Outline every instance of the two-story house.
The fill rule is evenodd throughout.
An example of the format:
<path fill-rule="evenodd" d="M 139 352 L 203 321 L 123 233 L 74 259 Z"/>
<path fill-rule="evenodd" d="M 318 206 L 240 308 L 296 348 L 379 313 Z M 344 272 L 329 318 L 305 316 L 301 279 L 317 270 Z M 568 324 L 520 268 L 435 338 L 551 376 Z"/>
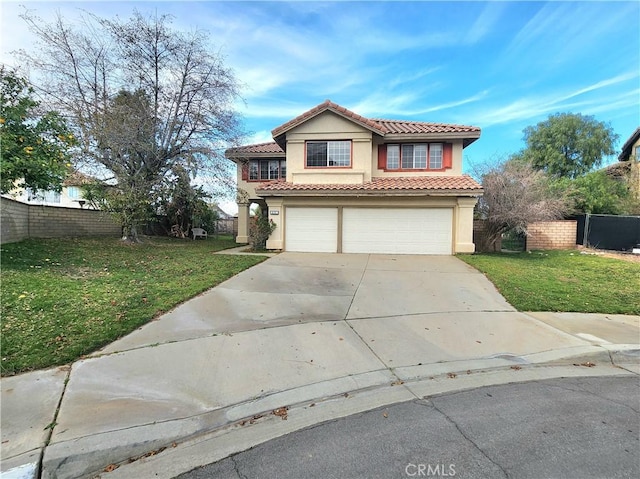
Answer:
<path fill-rule="evenodd" d="M 247 243 L 249 234 L 249 208 L 252 203 L 258 203 L 277 226 L 266 244 L 269 249 L 304 252 L 417 254 L 450 254 L 474 251 L 473 234 L 473 209 L 483 189 L 476 181 L 462 173 L 462 150 L 480 137 L 480 128 L 472 126 L 365 118 L 328 100 L 271 131 L 275 142 L 231 148 L 225 154 L 238 165 L 238 243 Z"/>

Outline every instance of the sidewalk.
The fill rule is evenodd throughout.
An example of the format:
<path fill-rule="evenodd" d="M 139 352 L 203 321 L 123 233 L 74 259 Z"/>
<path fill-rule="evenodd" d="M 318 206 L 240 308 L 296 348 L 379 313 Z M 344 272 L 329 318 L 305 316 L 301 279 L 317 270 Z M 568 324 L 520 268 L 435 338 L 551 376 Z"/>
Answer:
<path fill-rule="evenodd" d="M 169 477 L 303 427 L 366 410 L 439 393 L 486 385 L 560 377 L 640 374 L 639 317 L 561 313 L 519 313 L 495 295 L 487 295 L 475 309 L 441 312 L 415 313 L 416 304 L 404 298 L 397 316 L 372 317 L 366 310 L 379 310 L 374 293 L 366 286 L 381 281 L 376 269 L 367 279 L 355 266 L 361 258 L 340 257 L 345 269 L 327 271 L 323 257 L 305 268 L 290 266 L 296 257 L 279 256 L 230 280 L 93 355 L 68 366 L 2 379 L 2 477 L 37 477 L 41 462 L 41 478 L 116 477 L 146 477 L 151 466 L 155 477 Z M 291 295 L 252 291 L 251 286 L 268 270 L 275 289 L 290 281 Z M 327 293 L 323 297 L 304 293 L 320 284 Z M 218 330 L 205 323 L 209 317 L 216 317 Z M 476 294 L 468 289 L 460 305 Z M 461 273 L 447 270 L 443 273 L 457 279 Z M 335 282 L 326 283 L 324 273 Z M 481 281 L 482 274 L 468 282 Z M 342 286 L 352 284 L 350 292 Z"/>

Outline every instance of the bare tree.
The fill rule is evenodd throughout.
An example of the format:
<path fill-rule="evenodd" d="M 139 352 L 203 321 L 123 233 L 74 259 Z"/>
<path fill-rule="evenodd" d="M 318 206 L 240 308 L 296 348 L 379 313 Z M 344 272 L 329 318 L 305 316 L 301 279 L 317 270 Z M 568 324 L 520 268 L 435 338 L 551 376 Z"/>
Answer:
<path fill-rule="evenodd" d="M 241 136 L 239 119 L 232 105 L 238 97 L 238 85 L 232 71 L 225 66 L 221 55 L 211 52 L 207 35 L 199 31 L 186 34 L 172 29 L 169 16 L 147 17 L 135 10 L 130 20 L 106 19 L 85 13 L 82 23 L 72 25 L 59 16 L 49 25 L 26 11 L 22 16 L 39 41 L 39 50 L 34 53 L 19 52 L 19 56 L 39 74 L 39 84 L 51 106 L 64 113 L 76 130 L 82 149 L 82 161 L 99 165 L 106 173 L 104 179 L 115 184 L 103 190 L 115 196 L 105 201 L 122 222 L 124 239 L 137 240 L 137 227 L 144 222 L 156 188 L 177 164 L 193 175 L 197 172 L 217 179 L 218 183 L 232 184 L 223 150 L 238 143 Z"/>
<path fill-rule="evenodd" d="M 530 223 L 541 221 L 548 221 L 563 218 L 571 209 L 571 202 L 568 198 L 567 194 L 553 187 L 552 183 L 544 172 L 535 169 L 526 163 L 515 161 L 507 161 L 486 169 L 481 176 L 484 193 L 478 204 L 478 212 L 481 218 L 486 220 L 484 233 L 485 237 L 486 247 L 491 250 L 496 250 L 498 241 L 503 233 L 512 230 L 518 233 L 527 234 L 527 228 Z"/>

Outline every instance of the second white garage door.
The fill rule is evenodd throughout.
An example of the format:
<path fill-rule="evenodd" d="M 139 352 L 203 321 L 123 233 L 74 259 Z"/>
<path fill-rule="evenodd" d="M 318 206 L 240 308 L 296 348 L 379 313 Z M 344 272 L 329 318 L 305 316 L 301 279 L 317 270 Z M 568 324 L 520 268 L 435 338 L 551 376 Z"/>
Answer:
<path fill-rule="evenodd" d="M 343 208 L 343 219 L 342 252 L 347 253 L 411 254 L 452 254 L 452 232 L 453 210 L 449 208 L 422 208 L 418 209 L 372 208 Z"/>
<path fill-rule="evenodd" d="M 296 252 L 326 252 L 333 253 L 337 252 L 338 224 L 338 212 L 337 208 L 316 208 L 290 207 L 286 209 L 285 250 Z"/>

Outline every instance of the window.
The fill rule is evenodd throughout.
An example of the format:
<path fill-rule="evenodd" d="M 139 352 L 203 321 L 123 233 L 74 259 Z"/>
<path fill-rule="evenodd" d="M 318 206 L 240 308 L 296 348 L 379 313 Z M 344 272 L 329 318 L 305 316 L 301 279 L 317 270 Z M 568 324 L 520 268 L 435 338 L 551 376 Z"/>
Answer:
<path fill-rule="evenodd" d="M 399 160 L 399 145 L 388 145 L 387 150 L 387 169 L 398 169 L 400 165 Z"/>
<path fill-rule="evenodd" d="M 81 190 L 77 187 L 73 186 L 67 188 L 67 196 L 71 199 L 72 199 L 76 200 L 81 198 L 80 191 Z"/>
<path fill-rule="evenodd" d="M 421 143 L 417 144 L 390 144 L 386 145 L 386 165 L 385 167 L 384 156 L 379 168 L 383 167 L 388 170 L 440 170 L 451 167 L 450 162 L 451 150 L 449 147 L 449 164 L 445 159 L 445 148 L 443 143 Z"/>
<path fill-rule="evenodd" d="M 443 149 L 442 144 L 429 144 L 429 169 L 442 169 L 443 157 Z"/>
<path fill-rule="evenodd" d="M 351 166 L 351 141 L 310 141 L 306 143 L 306 167 L 347 167 Z"/>
<path fill-rule="evenodd" d="M 281 179 L 286 179 L 286 160 L 252 160 L 249 162 L 248 181 L 265 181 Z"/>
<path fill-rule="evenodd" d="M 249 180 L 258 180 L 259 178 L 259 162 L 255 161 L 251 161 L 249 165 Z"/>
<path fill-rule="evenodd" d="M 44 192 L 44 201 L 48 203 L 60 203 L 60 193 L 52 190 L 48 190 Z"/>
<path fill-rule="evenodd" d="M 425 144 L 418 144 L 414 145 L 406 144 L 402 144 L 402 169 L 426 169 L 427 145 Z"/>

